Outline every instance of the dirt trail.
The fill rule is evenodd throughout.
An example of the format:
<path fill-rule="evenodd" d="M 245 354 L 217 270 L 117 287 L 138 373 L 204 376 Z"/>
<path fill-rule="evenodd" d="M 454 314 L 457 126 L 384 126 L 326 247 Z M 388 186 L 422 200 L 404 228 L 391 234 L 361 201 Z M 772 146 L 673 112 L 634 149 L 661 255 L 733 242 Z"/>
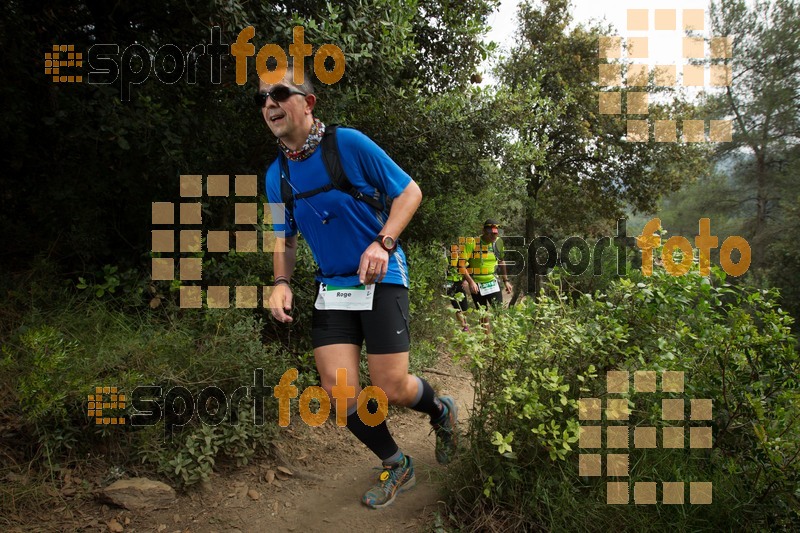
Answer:
<path fill-rule="evenodd" d="M 362 493 L 377 480 L 379 461 L 344 428 L 337 428 L 332 420 L 317 429 L 292 423 L 294 427 L 284 429 L 279 449 L 281 457 L 297 469 L 289 479 L 266 482 L 265 473 L 282 465 L 274 461 L 265 461 L 221 474 L 215 473 L 205 487 L 180 496 L 176 505 L 169 509 L 143 514 L 97 507 L 92 514 L 100 531 L 109 531 L 107 523 L 113 519 L 127 531 L 193 532 L 350 531 L 419 531 L 429 526 L 439 505 L 438 480 L 445 467 L 436 463 L 434 452 L 435 439 L 425 415 L 406 409 L 389 414 L 389 427 L 402 450 L 414 458 L 417 486 L 399 496 L 390 508 L 372 511 L 359 503 Z M 468 372 L 442 357 L 434 370 L 447 374 L 422 373 L 437 391 L 454 396 L 459 404 L 459 420 L 464 424 L 472 406 L 473 392 Z"/>

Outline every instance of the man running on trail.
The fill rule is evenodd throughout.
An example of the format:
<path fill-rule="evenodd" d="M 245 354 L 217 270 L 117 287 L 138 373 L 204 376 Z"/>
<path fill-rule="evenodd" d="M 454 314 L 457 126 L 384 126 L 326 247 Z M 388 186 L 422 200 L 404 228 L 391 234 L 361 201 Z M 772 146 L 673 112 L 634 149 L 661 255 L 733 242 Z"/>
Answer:
<path fill-rule="evenodd" d="M 359 393 L 359 363 L 362 343 L 366 342 L 371 383 L 384 391 L 390 403 L 428 414 L 436 437 L 436 459 L 442 464 L 450 461 L 456 449 L 457 406 L 450 396 L 437 397 L 425 379 L 408 374 L 410 337 L 409 328 L 408 269 L 405 254 L 397 240 L 419 206 L 422 196 L 419 187 L 382 149 L 358 130 L 338 127 L 334 139 L 342 171 L 353 187 L 346 192 L 332 185 L 332 176 L 328 168 L 331 152 L 322 153 L 331 130 L 312 114 L 317 100 L 308 74 L 300 85 L 293 84 L 293 68 L 290 62 L 284 79 L 272 85 L 260 81 L 256 102 L 270 130 L 278 139 L 279 157 L 266 171 L 266 189 L 270 204 L 286 203 L 286 208 L 273 213 L 273 220 L 285 220 L 285 224 L 273 224 L 279 236 L 274 254 L 275 287 L 268 302 L 274 318 L 283 323 L 291 323 L 292 295 L 291 280 L 295 264 L 298 230 L 305 236 L 317 264 L 317 296 L 312 316 L 312 342 L 321 384 L 330 397 L 337 380 L 337 369 L 346 369 L 347 386 Z M 403 453 L 391 436 L 385 420 L 376 426 L 369 426 L 358 416 L 355 396 L 347 399 L 347 428 L 381 460 L 383 468 L 377 483 L 364 494 L 361 501 L 370 508 L 382 508 L 392 503 L 398 493 L 415 485 L 413 459 Z M 382 209 L 377 210 L 359 195 L 380 200 Z M 387 199 L 392 199 L 390 214 L 385 208 Z"/>
<path fill-rule="evenodd" d="M 482 236 L 468 240 L 465 245 L 465 255 L 468 259 L 468 267 L 464 275 L 463 287 L 471 292 L 476 307 L 502 306 L 503 301 L 499 282 L 495 274 L 498 266 L 500 267 L 503 285 L 507 293 L 511 294 L 512 286 L 508 280 L 504 256 L 504 247 L 503 242 L 499 235 L 498 223 L 492 219 L 487 219 L 484 224 Z M 487 334 L 491 332 L 491 326 L 489 316 L 483 316 L 480 321 Z"/>

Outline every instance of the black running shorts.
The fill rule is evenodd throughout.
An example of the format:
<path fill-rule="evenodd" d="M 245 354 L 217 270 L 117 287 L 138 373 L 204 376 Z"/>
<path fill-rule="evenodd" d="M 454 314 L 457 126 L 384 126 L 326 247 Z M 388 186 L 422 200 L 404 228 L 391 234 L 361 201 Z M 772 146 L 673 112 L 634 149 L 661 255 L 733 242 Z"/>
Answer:
<path fill-rule="evenodd" d="M 468 307 L 468 302 L 467 295 L 463 289 L 462 281 L 454 281 L 450 287 L 448 287 L 447 294 L 450 298 L 451 305 L 456 309 L 463 311 L 467 311 Z M 460 293 L 462 297 L 457 297 L 455 296 Z"/>
<path fill-rule="evenodd" d="M 408 352 L 410 346 L 408 289 L 400 285 L 376 283 L 372 310 L 366 311 L 321 310 L 313 309 L 312 318 L 312 345 L 316 348 L 332 344 L 351 344 L 360 346 L 366 341 L 367 354 L 383 354 Z M 315 295 L 320 291 L 318 283 Z"/>
<path fill-rule="evenodd" d="M 476 308 L 481 307 L 497 306 L 502 307 L 503 303 L 502 294 L 502 290 L 488 295 L 482 295 L 478 292 L 472 294 L 472 298 Z"/>

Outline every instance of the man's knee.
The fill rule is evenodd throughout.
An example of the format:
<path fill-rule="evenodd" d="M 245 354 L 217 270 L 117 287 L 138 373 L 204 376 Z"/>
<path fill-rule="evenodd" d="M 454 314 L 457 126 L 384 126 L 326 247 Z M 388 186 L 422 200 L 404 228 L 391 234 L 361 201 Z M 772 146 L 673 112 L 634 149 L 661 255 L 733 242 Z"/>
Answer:
<path fill-rule="evenodd" d="M 346 382 L 343 380 L 337 381 L 336 372 L 329 375 L 320 375 L 320 385 L 327 394 L 333 405 L 336 405 L 337 399 L 342 398 L 346 399 L 348 409 L 355 405 L 361 389 L 357 381 L 352 382 L 349 376 Z"/>
<path fill-rule="evenodd" d="M 409 376 L 407 375 L 399 379 L 385 380 L 381 380 L 376 383 L 373 379 L 373 384 L 383 390 L 387 397 L 390 404 L 397 405 L 404 405 L 408 403 L 410 399 L 409 382 Z"/>

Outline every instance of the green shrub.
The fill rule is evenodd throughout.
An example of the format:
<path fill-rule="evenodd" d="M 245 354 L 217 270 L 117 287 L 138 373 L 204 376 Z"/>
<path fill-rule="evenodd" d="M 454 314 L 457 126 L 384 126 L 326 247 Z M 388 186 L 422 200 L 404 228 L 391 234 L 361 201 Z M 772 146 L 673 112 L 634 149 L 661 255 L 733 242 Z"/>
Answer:
<path fill-rule="evenodd" d="M 443 253 L 443 248 L 440 243 L 424 244 L 411 242 L 406 248 L 410 273 L 409 293 L 410 303 L 410 322 L 412 338 L 410 368 L 412 373 L 435 364 L 441 351 L 439 346 L 443 323 L 448 324 L 453 320 L 447 311 L 449 304 L 447 299 L 443 297 L 444 274 L 446 270 L 446 259 Z"/>
<path fill-rule="evenodd" d="M 724 273 L 716 269 L 709 280 L 694 272 L 675 278 L 658 269 L 653 276 L 640 281 L 624 278 L 609 284 L 607 291 L 570 299 L 555 283 L 537 303 L 511 309 L 495 317 L 491 343 L 476 335 L 456 334 L 452 352 L 466 358 L 475 378 L 476 404 L 468 429 L 469 452 L 450 471 L 451 506 L 472 529 L 521 527 L 557 531 L 627 529 L 790 530 L 800 525 L 800 394 L 797 377 L 800 366 L 795 338 L 790 333 L 791 319 L 775 305 L 775 293 L 726 284 Z M 605 374 L 608 370 L 649 371 L 677 370 L 686 373 L 684 397 L 713 399 L 713 421 L 682 423 L 686 426 L 712 426 L 713 449 L 630 449 L 630 481 L 712 481 L 713 504 L 686 505 L 606 505 L 605 478 L 578 477 L 578 397 L 606 398 Z M 661 398 L 676 397 L 674 393 L 629 393 L 630 426 L 660 427 L 677 423 L 661 421 Z M 602 454 L 604 450 L 582 450 Z"/>
<path fill-rule="evenodd" d="M 87 415 L 87 395 L 94 394 L 96 386 L 115 386 L 128 397 L 137 386 L 153 385 L 162 387 L 161 407 L 167 391 L 178 386 L 186 388 L 196 400 L 200 391 L 209 386 L 219 387 L 229 398 L 237 387 L 252 385 L 256 368 L 264 368 L 264 384 L 274 387 L 287 369 L 298 366 L 296 360 L 276 342 L 262 342 L 263 323 L 250 312 L 238 309 L 198 311 L 168 309 L 170 321 L 162 320 L 158 311 L 141 316 L 132 316 L 114 309 L 108 303 L 97 301 L 49 315 L 44 323 L 27 326 L 3 348 L 2 382 L 14 391 L 17 416 L 22 420 L 23 430 L 32 443 L 26 458 L 42 457 L 52 467 L 102 449 L 111 462 L 123 467 L 140 458 L 181 484 L 189 484 L 206 478 L 217 456 L 227 456 L 241 464 L 249 459 L 259 445 L 267 444 L 274 436 L 278 407 L 272 397 L 266 398 L 263 425 L 256 425 L 248 408 L 231 409 L 233 418 L 213 427 L 200 424 L 196 416 L 184 427 L 177 427 L 173 438 L 165 437 L 164 420 L 151 427 L 97 425 Z M 295 384 L 303 388 L 317 379 L 303 371 Z M 129 398 L 125 413 L 120 410 L 107 416 L 133 413 Z"/>

